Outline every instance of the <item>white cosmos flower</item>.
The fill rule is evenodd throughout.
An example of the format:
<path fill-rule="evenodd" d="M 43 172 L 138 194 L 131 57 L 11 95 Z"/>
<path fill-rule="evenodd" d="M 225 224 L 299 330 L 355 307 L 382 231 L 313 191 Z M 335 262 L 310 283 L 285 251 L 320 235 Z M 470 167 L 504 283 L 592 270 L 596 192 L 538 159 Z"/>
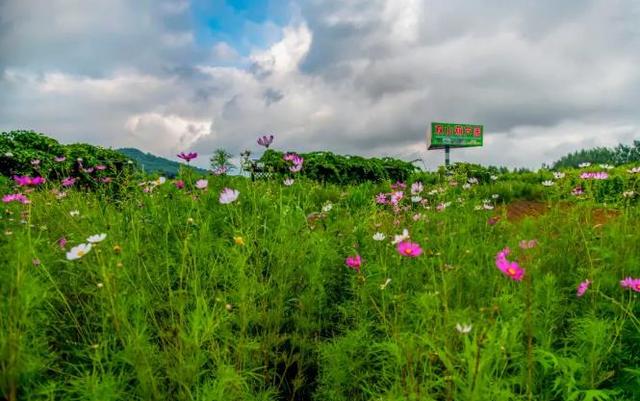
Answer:
<path fill-rule="evenodd" d="M 545 186 L 549 187 L 554 185 L 554 182 L 550 180 L 547 180 L 542 182 L 542 185 Z"/>
<path fill-rule="evenodd" d="M 469 189 L 471 188 L 471 184 L 470 183 L 467 183 L 463 184 L 462 188 L 465 189 Z"/>
<path fill-rule="evenodd" d="M 380 232 L 376 232 L 373 236 L 372 238 L 377 241 L 381 241 L 385 239 L 386 237 L 384 233 Z"/>
<path fill-rule="evenodd" d="M 286 186 L 290 186 L 294 183 L 294 179 L 290 178 L 287 178 L 283 180 L 283 184 Z"/>
<path fill-rule="evenodd" d="M 635 167 L 629 170 L 628 171 L 629 173 L 634 174 L 640 173 L 640 167 Z"/>
<path fill-rule="evenodd" d="M 497 199 L 501 196 L 499 194 L 492 194 L 492 199 Z"/>
<path fill-rule="evenodd" d="M 600 167 L 607 170 L 610 170 L 614 168 L 614 166 L 607 164 L 600 164 Z"/>
<path fill-rule="evenodd" d="M 72 217 L 77 216 L 81 213 L 77 210 L 73 210 L 68 213 L 72 216 Z"/>
<path fill-rule="evenodd" d="M 479 211 L 479 210 L 483 210 L 483 206 L 479 205 L 478 205 L 474 207 L 474 210 Z"/>
<path fill-rule="evenodd" d="M 322 211 L 324 212 L 328 212 L 332 210 L 333 206 L 332 203 L 328 202 L 322 207 Z"/>
<path fill-rule="evenodd" d="M 491 175 L 490 178 L 492 181 L 495 181 L 499 178 L 495 175 Z"/>
<path fill-rule="evenodd" d="M 464 334 L 468 334 L 472 329 L 472 325 L 470 324 L 463 324 L 457 323 L 456 325 L 456 329 L 459 333 Z"/>
<path fill-rule="evenodd" d="M 561 172 L 554 172 L 553 174 L 555 179 L 561 179 L 565 177 L 565 173 Z"/>
<path fill-rule="evenodd" d="M 403 229 L 403 230 L 402 234 L 394 236 L 394 240 L 392 242 L 394 245 L 404 241 L 410 238 L 410 237 L 409 233 L 407 229 Z"/>
<path fill-rule="evenodd" d="M 421 201 L 423 197 L 419 196 L 416 195 L 411 197 L 411 201 L 414 203 L 417 203 Z"/>
<path fill-rule="evenodd" d="M 635 192 L 633 191 L 626 191 L 622 193 L 623 197 L 628 198 L 634 197 L 635 196 Z"/>
<path fill-rule="evenodd" d="M 470 184 L 478 184 L 478 182 L 479 182 L 477 178 L 473 177 L 472 177 L 467 180 L 467 182 Z"/>
<path fill-rule="evenodd" d="M 80 258 L 87 254 L 91 249 L 92 247 L 91 243 L 87 243 L 89 244 L 81 244 L 77 246 L 70 249 L 66 254 L 67 259 L 70 260 L 75 260 Z"/>
<path fill-rule="evenodd" d="M 581 163 L 577 166 L 580 168 L 583 168 L 591 166 L 591 163 L 589 162 L 583 162 L 585 163 Z"/>
<path fill-rule="evenodd" d="M 195 184 L 196 188 L 201 189 L 206 189 L 208 186 L 208 181 L 205 179 L 199 179 L 201 180 L 197 180 Z"/>
<path fill-rule="evenodd" d="M 98 243 L 102 241 L 106 238 L 107 235 L 104 233 L 99 234 L 93 235 L 87 238 L 87 242 L 91 243 L 92 244 Z"/>

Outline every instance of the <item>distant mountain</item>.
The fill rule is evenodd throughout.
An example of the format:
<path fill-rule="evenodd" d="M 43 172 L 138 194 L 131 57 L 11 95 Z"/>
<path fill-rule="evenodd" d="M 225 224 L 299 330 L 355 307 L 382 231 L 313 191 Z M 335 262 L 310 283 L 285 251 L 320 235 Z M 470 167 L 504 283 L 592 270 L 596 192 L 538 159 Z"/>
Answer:
<path fill-rule="evenodd" d="M 134 148 L 122 148 L 116 150 L 138 163 L 139 166 L 149 173 L 157 172 L 170 177 L 176 176 L 181 165 L 184 166 L 183 164 L 173 161 L 148 153 L 142 152 L 141 150 Z M 200 173 L 207 173 L 207 170 L 194 167 L 191 168 Z"/>

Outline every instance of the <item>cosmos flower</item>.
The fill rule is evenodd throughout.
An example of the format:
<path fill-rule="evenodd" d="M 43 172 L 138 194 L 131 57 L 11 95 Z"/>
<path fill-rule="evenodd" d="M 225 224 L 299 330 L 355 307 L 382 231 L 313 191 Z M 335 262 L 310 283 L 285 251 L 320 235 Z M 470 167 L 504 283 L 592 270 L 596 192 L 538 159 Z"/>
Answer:
<path fill-rule="evenodd" d="M 386 237 L 384 233 L 380 232 L 376 232 L 373 236 L 372 238 L 376 241 L 381 241 L 385 239 Z"/>
<path fill-rule="evenodd" d="M 534 239 L 530 240 L 521 240 L 519 243 L 519 247 L 522 249 L 531 249 L 537 246 L 537 241 Z"/>
<path fill-rule="evenodd" d="M 101 233 L 101 234 L 92 235 L 86 239 L 88 243 L 94 244 L 98 243 L 102 241 L 106 238 L 107 235 L 105 233 Z"/>
<path fill-rule="evenodd" d="M 394 240 L 392 242 L 394 245 L 399 243 L 405 241 L 410 238 L 410 237 L 409 233 L 407 229 L 403 229 L 403 230 L 402 234 L 394 236 Z"/>
<path fill-rule="evenodd" d="M 474 184 L 478 184 L 478 182 L 479 182 L 477 178 L 473 177 L 472 177 L 467 180 L 468 183 L 473 185 Z"/>
<path fill-rule="evenodd" d="M 387 195 L 383 193 L 380 193 L 376 195 L 375 200 L 377 204 L 386 204 L 387 202 Z"/>
<path fill-rule="evenodd" d="M 389 202 L 392 205 L 396 205 L 403 199 L 404 195 L 403 191 L 396 191 L 392 193 L 391 194 Z"/>
<path fill-rule="evenodd" d="M 555 179 L 561 179 L 565 177 L 565 173 L 561 172 L 553 172 L 554 178 Z"/>
<path fill-rule="evenodd" d="M 494 175 L 491 175 L 490 178 L 493 182 L 494 181 L 498 180 L 498 176 Z"/>
<path fill-rule="evenodd" d="M 411 199 L 412 203 L 417 203 L 421 202 L 423 198 L 421 196 L 413 195 L 415 196 L 411 196 Z"/>
<path fill-rule="evenodd" d="M 112 182 L 112 178 L 110 177 L 105 177 L 101 179 L 101 182 L 105 183 L 109 183 Z"/>
<path fill-rule="evenodd" d="M 42 177 L 32 177 L 34 178 L 27 176 L 13 176 L 14 181 L 16 182 L 18 186 L 36 186 L 42 184 L 47 181 Z"/>
<path fill-rule="evenodd" d="M 66 157 L 64 156 L 56 156 L 55 158 L 54 156 L 54 161 L 60 163 L 65 161 L 66 159 Z"/>
<path fill-rule="evenodd" d="M 345 262 L 346 266 L 359 272 L 362 265 L 362 260 L 359 254 L 354 256 L 350 256 L 346 258 Z"/>
<path fill-rule="evenodd" d="M 327 213 L 332 210 L 333 206 L 334 205 L 330 202 L 328 202 L 323 205 L 322 210 L 323 212 Z"/>
<path fill-rule="evenodd" d="M 416 195 L 420 194 L 423 190 L 424 188 L 422 183 L 420 182 L 414 182 L 411 186 L 411 193 L 412 195 Z"/>
<path fill-rule="evenodd" d="M 542 182 L 542 185 L 545 186 L 549 187 L 554 185 L 555 183 L 553 181 L 549 180 L 546 180 Z"/>
<path fill-rule="evenodd" d="M 291 178 L 287 178 L 283 180 L 283 184 L 286 186 L 290 186 L 293 185 L 294 181 L 295 180 Z"/>
<path fill-rule="evenodd" d="M 191 152 L 187 153 L 181 152 L 181 153 L 177 155 L 177 157 L 184 160 L 188 163 L 192 160 L 198 157 L 198 153 L 194 152 Z"/>
<path fill-rule="evenodd" d="M 574 196 L 579 196 L 584 194 L 584 189 L 583 191 L 582 187 L 579 186 L 572 189 L 571 194 Z"/>
<path fill-rule="evenodd" d="M 99 171 L 103 171 L 107 169 L 107 166 L 100 164 L 95 166 L 95 169 Z"/>
<path fill-rule="evenodd" d="M 497 254 L 495 263 L 498 268 L 507 276 L 516 281 L 520 281 L 524 278 L 525 270 L 520 267 L 517 262 L 512 262 L 506 259 L 510 252 L 509 248 L 505 248 Z"/>
<path fill-rule="evenodd" d="M 395 191 L 400 190 L 402 190 L 406 188 L 406 184 L 402 182 L 398 181 L 396 183 L 392 184 L 391 185 L 391 189 Z"/>
<path fill-rule="evenodd" d="M 608 174 L 607 172 L 585 172 L 580 175 L 580 178 L 585 179 L 589 179 L 602 180 L 607 179 L 609 175 Z"/>
<path fill-rule="evenodd" d="M 269 147 L 272 143 L 274 139 L 274 135 L 270 135 L 268 136 L 264 135 L 264 136 L 258 138 L 257 142 L 260 146 L 264 146 L 265 148 L 269 148 Z"/>
<path fill-rule="evenodd" d="M 66 253 L 66 258 L 69 260 L 76 260 L 82 257 L 87 254 L 91 250 L 92 246 L 91 243 L 87 243 L 89 244 L 82 244 L 78 245 L 75 247 L 71 248 L 71 250 Z"/>
<path fill-rule="evenodd" d="M 472 325 L 470 324 L 465 324 L 457 323 L 456 326 L 456 330 L 461 334 L 468 334 L 472 329 Z"/>
<path fill-rule="evenodd" d="M 636 278 L 628 277 L 621 281 L 620 280 L 620 284 L 623 288 L 627 288 L 632 290 L 636 292 L 640 292 L 640 279 Z"/>
<path fill-rule="evenodd" d="M 35 160 L 31 160 L 31 164 L 35 166 L 38 166 L 40 164 L 40 160 L 38 159 L 33 159 Z"/>
<path fill-rule="evenodd" d="M 74 217 L 79 215 L 81 213 L 77 210 L 72 210 L 69 212 L 70 216 Z"/>
<path fill-rule="evenodd" d="M 628 172 L 632 174 L 636 174 L 640 173 L 640 166 L 636 167 L 635 167 L 628 170 Z"/>
<path fill-rule="evenodd" d="M 589 162 L 583 162 L 578 165 L 579 168 L 585 168 L 591 166 L 591 163 Z"/>
<path fill-rule="evenodd" d="M 224 188 L 221 192 L 219 198 L 219 202 L 222 204 L 228 204 L 233 202 L 237 199 L 239 195 L 239 191 L 232 189 L 228 188 Z"/>
<path fill-rule="evenodd" d="M 602 168 L 606 170 L 610 170 L 614 168 L 614 166 L 607 164 L 600 164 L 599 166 Z"/>
<path fill-rule="evenodd" d="M 195 182 L 195 187 L 198 189 L 204 190 L 205 189 L 208 187 L 208 181 L 205 179 L 200 179 Z"/>
<path fill-rule="evenodd" d="M 67 243 L 67 241 L 65 237 L 63 236 L 57 240 L 57 244 L 58 244 L 60 248 L 64 249 Z"/>
<path fill-rule="evenodd" d="M 415 257 L 419 256 L 422 252 L 421 247 L 417 243 L 407 242 L 409 241 L 404 241 L 398 243 L 396 248 L 399 253 L 404 256 L 411 257 Z"/>
<path fill-rule="evenodd" d="M 17 202 L 24 204 L 29 204 L 30 202 L 26 196 L 20 193 L 15 193 L 17 194 L 8 194 L 3 196 L 2 200 L 4 203 Z"/>
<path fill-rule="evenodd" d="M 591 281 L 587 279 L 587 280 L 584 281 L 580 283 L 577 289 L 577 297 L 581 297 L 584 295 L 588 288 L 591 283 Z"/>
<path fill-rule="evenodd" d="M 67 177 L 61 181 L 61 185 L 64 187 L 68 187 L 73 186 L 76 180 L 75 178 L 71 177 Z"/>
<path fill-rule="evenodd" d="M 185 186 L 185 184 L 183 180 L 178 180 L 174 182 L 175 187 L 178 189 L 183 189 Z"/>

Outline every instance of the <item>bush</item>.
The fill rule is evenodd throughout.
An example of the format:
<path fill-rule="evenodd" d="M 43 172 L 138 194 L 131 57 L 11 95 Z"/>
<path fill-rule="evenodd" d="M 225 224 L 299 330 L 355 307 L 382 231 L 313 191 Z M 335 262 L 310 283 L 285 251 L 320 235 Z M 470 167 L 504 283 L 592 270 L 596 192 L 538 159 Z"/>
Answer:
<path fill-rule="evenodd" d="M 337 155 L 331 152 L 312 152 L 299 155 L 304 158 L 304 166 L 300 174 L 313 180 L 329 183 L 343 184 L 356 184 L 366 182 L 376 182 L 389 180 L 402 181 L 408 179 L 417 168 L 411 163 L 389 157 L 381 158 L 365 158 L 358 156 L 347 156 Z M 289 173 L 290 164 L 283 160 L 284 153 L 269 149 L 263 155 L 260 160 L 268 171 L 283 175 Z"/>

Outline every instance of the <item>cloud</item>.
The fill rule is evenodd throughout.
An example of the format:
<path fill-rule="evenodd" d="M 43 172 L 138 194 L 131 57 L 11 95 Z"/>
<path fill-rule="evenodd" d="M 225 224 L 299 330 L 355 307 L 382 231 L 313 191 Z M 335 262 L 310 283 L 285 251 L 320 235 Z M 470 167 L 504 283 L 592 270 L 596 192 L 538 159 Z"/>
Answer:
<path fill-rule="evenodd" d="M 517 0 L 508 3 L 453 0 L 445 3 L 429 3 L 416 0 L 310 0 L 291 3 L 289 22 L 279 27 L 267 17 L 271 6 L 262 5 L 257 17 L 242 23 L 251 32 L 268 32 L 269 44 L 218 40 L 212 44 L 199 38 L 205 28 L 193 16 L 193 5 L 184 0 L 166 1 L 162 3 L 114 1 L 110 3 L 56 0 L 35 9 L 35 0 L 10 1 L 0 6 L 0 54 L 9 56 L 0 60 L 0 129 L 35 128 L 66 141 L 79 140 L 116 146 L 126 144 L 168 156 L 187 148 L 206 154 L 221 146 L 235 153 L 247 148 L 254 149 L 257 135 L 275 133 L 278 148 L 303 151 L 323 150 L 372 156 L 395 156 L 409 159 L 424 158 L 431 167 L 441 163 L 441 152 L 426 152 L 425 132 L 431 120 L 484 123 L 487 137 L 482 149 L 455 150 L 451 158 L 491 164 L 536 167 L 582 147 L 627 142 L 640 137 L 640 119 L 635 108 L 640 102 L 640 4 L 632 0 L 544 2 Z"/>

